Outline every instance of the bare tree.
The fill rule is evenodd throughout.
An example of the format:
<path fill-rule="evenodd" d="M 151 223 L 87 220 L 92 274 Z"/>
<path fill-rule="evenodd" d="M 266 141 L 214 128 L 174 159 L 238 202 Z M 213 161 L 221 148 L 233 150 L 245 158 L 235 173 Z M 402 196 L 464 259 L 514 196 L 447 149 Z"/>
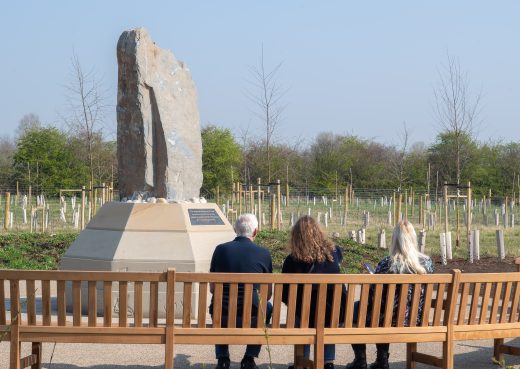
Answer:
<path fill-rule="evenodd" d="M 472 136 L 474 128 L 480 107 L 481 94 L 479 93 L 474 96 L 471 93 L 467 73 L 462 70 L 458 61 L 456 58 L 447 54 L 447 64 L 442 66 L 442 68 L 439 72 L 439 85 L 434 91 L 436 104 L 435 109 L 438 123 L 442 128 L 453 137 L 455 158 L 456 162 L 456 174 L 457 184 L 461 184 L 460 183 L 464 138 Z"/>
<path fill-rule="evenodd" d="M 16 130 L 16 139 L 20 138 L 27 132 L 31 130 L 33 130 L 41 128 L 41 122 L 37 114 L 32 113 L 28 113 L 23 116 L 20 120 L 18 124 L 18 126 Z"/>
<path fill-rule="evenodd" d="M 76 54 L 74 52 L 71 61 L 71 79 L 69 84 L 65 86 L 67 93 L 67 99 L 69 107 L 69 115 L 65 118 L 65 122 L 71 131 L 83 138 L 86 146 L 88 166 L 90 171 L 90 180 L 94 185 L 94 145 L 97 137 L 102 134 L 102 125 L 106 108 L 101 91 L 101 82 L 96 78 L 93 69 L 89 72 L 84 71 Z"/>
<path fill-rule="evenodd" d="M 403 129 L 400 135 L 400 146 L 395 148 L 395 152 L 393 158 L 391 158 L 390 164 L 391 172 L 399 185 L 398 187 L 400 191 L 403 187 L 404 183 L 407 180 L 406 175 L 406 167 L 405 169 L 407 151 L 408 151 L 409 132 L 405 122 L 403 122 Z"/>
<path fill-rule="evenodd" d="M 281 120 L 281 117 L 285 107 L 281 102 L 281 99 L 285 93 L 278 82 L 278 73 L 283 63 L 277 64 L 271 71 L 267 71 L 264 62 L 264 50 L 262 44 L 260 61 L 258 66 L 249 68 L 252 78 L 250 82 L 253 89 L 246 91 L 246 96 L 252 101 L 256 108 L 254 111 L 255 115 L 263 122 L 265 130 L 265 139 L 266 155 L 268 170 L 268 182 L 271 182 L 271 149 L 273 136 Z"/>
<path fill-rule="evenodd" d="M 238 129 L 238 136 L 240 143 L 241 148 L 244 153 L 247 151 L 247 147 L 250 143 L 250 120 L 246 126 L 240 126 Z M 244 178 L 247 183 L 251 183 L 250 171 L 249 164 L 249 160 L 246 154 L 243 159 L 243 173 L 242 178 Z"/>

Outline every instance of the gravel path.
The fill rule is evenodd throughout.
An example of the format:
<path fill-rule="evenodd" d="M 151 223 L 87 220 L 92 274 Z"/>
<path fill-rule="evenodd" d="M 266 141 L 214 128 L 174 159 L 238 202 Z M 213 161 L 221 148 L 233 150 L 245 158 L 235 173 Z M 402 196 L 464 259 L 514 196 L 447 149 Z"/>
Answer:
<path fill-rule="evenodd" d="M 116 345 L 94 344 L 55 344 L 44 343 L 43 368 L 50 369 L 148 369 L 163 368 L 163 355 L 164 351 L 162 345 Z M 499 368 L 491 362 L 492 350 L 492 341 L 486 341 L 457 342 L 455 349 L 455 367 L 472 369 Z M 176 347 L 175 368 L 183 369 L 192 368 L 214 368 L 215 362 L 212 346 L 196 346 L 180 345 Z M 285 369 L 292 360 L 292 347 L 286 346 L 273 346 L 271 351 L 273 367 L 277 369 Z M 391 345 L 390 353 L 391 369 L 405 369 L 405 345 L 401 344 Z M 352 350 L 345 345 L 337 345 L 336 367 L 341 368 L 353 358 Z M 241 346 L 231 346 L 232 369 L 237 369 L 245 347 Z M 8 368 L 9 344 L 3 341 L 0 345 L 0 369 Z M 440 344 L 419 344 L 420 349 L 440 355 L 441 349 Z M 266 350 L 263 348 L 257 363 L 261 369 L 267 369 L 269 360 Z M 507 363 L 516 367 L 520 367 L 520 358 L 510 356 L 506 356 Z M 373 361 L 375 357 L 375 349 L 374 345 L 369 345 L 367 351 L 369 362 Z M 22 350 L 25 355 L 31 350 L 29 344 L 23 344 Z M 417 368 L 432 368 L 419 364 Z M 520 346 L 520 339 L 515 339 L 515 343 Z"/>

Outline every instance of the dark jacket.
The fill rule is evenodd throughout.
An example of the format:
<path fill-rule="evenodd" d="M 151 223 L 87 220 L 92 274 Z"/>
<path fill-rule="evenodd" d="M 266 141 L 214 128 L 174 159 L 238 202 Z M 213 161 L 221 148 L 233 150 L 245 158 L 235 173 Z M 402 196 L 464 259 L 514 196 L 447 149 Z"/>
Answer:
<path fill-rule="evenodd" d="M 272 261 L 269 251 L 255 244 L 249 238 L 240 236 L 231 241 L 217 246 L 213 254 L 210 268 L 210 272 L 229 273 L 272 273 Z M 237 307 L 237 314 L 241 314 L 243 308 L 244 294 L 244 288 L 243 284 L 239 284 L 238 290 Z M 227 312 L 229 299 L 229 284 L 224 284 L 222 307 L 223 312 Z M 256 314 L 259 303 L 257 290 L 259 286 L 254 286 L 252 301 L 252 315 Z M 209 312 L 212 314 L 213 308 L 213 295 Z"/>
<path fill-rule="evenodd" d="M 314 268 L 312 274 L 340 274 L 340 264 L 343 258 L 342 251 L 337 245 L 333 254 L 334 259 L 332 262 L 328 261 L 320 263 L 314 263 Z M 313 264 L 305 263 L 295 259 L 290 254 L 284 261 L 282 269 L 282 273 L 297 273 L 308 274 Z M 328 328 L 330 325 L 333 299 L 334 285 L 330 283 L 327 287 L 326 312 L 325 321 Z M 317 295 L 318 292 L 317 285 L 313 285 L 310 308 L 309 325 L 311 328 L 315 326 L 315 319 Z M 298 284 L 296 306 L 296 317 L 301 318 L 302 301 L 304 284 Z M 342 289 L 340 316 L 340 323 L 344 323 L 344 315 L 346 300 L 346 289 L 343 284 Z M 289 285 L 284 285 L 282 296 L 282 301 L 287 305 L 289 298 Z"/>

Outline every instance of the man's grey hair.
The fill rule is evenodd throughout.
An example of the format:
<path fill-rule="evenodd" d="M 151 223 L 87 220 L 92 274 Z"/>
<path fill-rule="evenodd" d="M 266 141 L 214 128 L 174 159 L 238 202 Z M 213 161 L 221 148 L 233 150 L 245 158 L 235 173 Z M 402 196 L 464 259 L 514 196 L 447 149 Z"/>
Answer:
<path fill-rule="evenodd" d="M 248 238 L 252 237 L 255 231 L 258 227 L 258 220 L 254 214 L 247 213 L 239 216 L 235 224 L 235 231 L 237 236 L 248 237 Z"/>

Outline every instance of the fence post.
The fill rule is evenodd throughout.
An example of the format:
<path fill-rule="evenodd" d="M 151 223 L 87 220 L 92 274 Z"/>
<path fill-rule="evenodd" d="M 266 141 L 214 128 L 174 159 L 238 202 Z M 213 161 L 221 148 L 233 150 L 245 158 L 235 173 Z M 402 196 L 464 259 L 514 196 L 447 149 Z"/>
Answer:
<path fill-rule="evenodd" d="M 426 236 L 426 232 L 424 229 L 419 232 L 418 243 L 419 249 L 421 253 L 423 253 L 425 252 Z"/>
<path fill-rule="evenodd" d="M 383 229 L 381 229 L 378 235 L 378 244 L 379 248 L 386 248 L 386 239 L 385 230 Z"/>
<path fill-rule="evenodd" d="M 262 218 L 262 214 L 261 195 L 261 178 L 258 178 L 257 181 L 258 185 L 258 189 L 257 193 L 258 197 L 258 218 L 260 219 L 259 222 L 259 229 L 257 230 L 261 231 L 262 227 L 261 225 L 262 221 L 261 216 Z"/>
<path fill-rule="evenodd" d="M 439 237 L 440 242 L 441 256 L 442 264 L 445 265 L 447 264 L 447 252 L 446 237 L 446 233 L 440 233 L 440 239 Z"/>
<path fill-rule="evenodd" d="M 239 203 L 239 211 L 237 215 L 238 217 L 241 213 L 242 215 L 242 184 L 239 182 L 237 182 L 238 201 Z"/>
<path fill-rule="evenodd" d="M 277 190 L 277 229 L 280 230 L 281 228 L 281 187 L 279 178 L 276 182 Z"/>
<path fill-rule="evenodd" d="M 504 231 L 502 230 L 496 230 L 496 239 L 498 255 L 500 260 L 502 261 L 505 257 L 504 235 Z"/>
<path fill-rule="evenodd" d="M 9 224 L 10 206 L 10 192 L 6 192 L 5 197 L 5 210 L 4 217 L 4 230 L 8 231 Z"/>
<path fill-rule="evenodd" d="M 82 190 L 81 209 L 81 230 L 83 230 L 85 226 L 85 186 L 82 186 Z"/>
<path fill-rule="evenodd" d="M 271 207 L 270 222 L 271 230 L 275 229 L 275 214 L 276 198 L 276 194 L 272 193 L 271 194 L 271 204 L 270 209 Z"/>

